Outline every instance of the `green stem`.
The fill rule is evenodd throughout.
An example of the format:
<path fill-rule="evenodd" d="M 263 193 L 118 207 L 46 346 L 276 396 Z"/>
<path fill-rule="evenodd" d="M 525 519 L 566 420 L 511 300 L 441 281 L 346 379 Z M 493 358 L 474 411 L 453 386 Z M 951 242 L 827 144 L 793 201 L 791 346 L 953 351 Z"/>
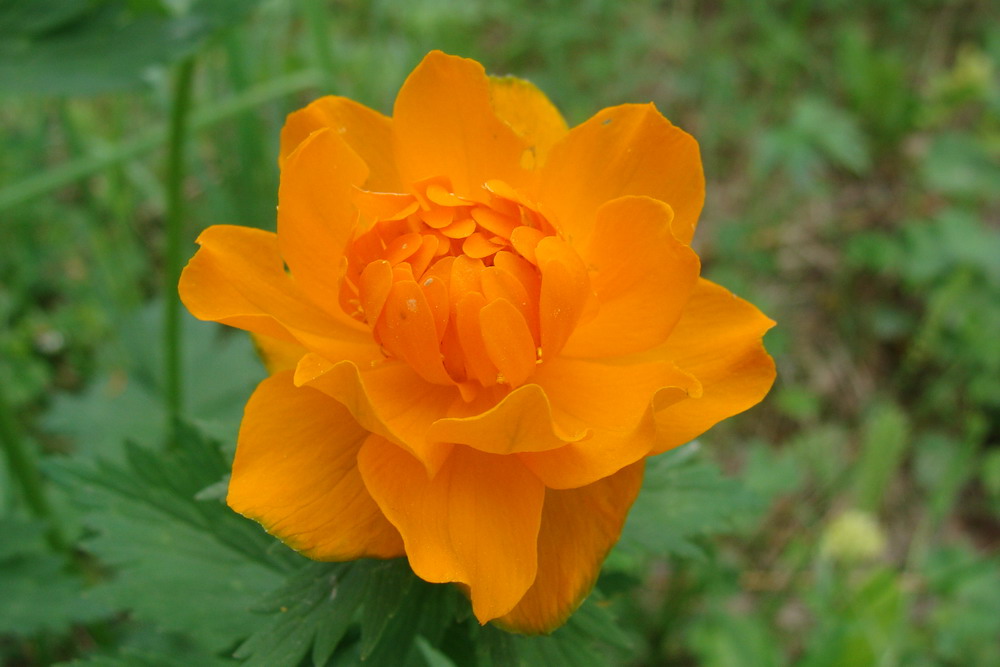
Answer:
<path fill-rule="evenodd" d="M 324 87 L 329 90 L 334 90 L 334 72 L 336 71 L 333 54 L 331 49 L 332 37 L 329 27 L 329 13 L 328 4 L 322 0 L 306 0 L 304 4 L 304 11 L 314 45 L 315 50 L 316 62 L 323 72 L 324 78 Z"/>
<path fill-rule="evenodd" d="M 64 550 L 67 546 L 57 519 L 47 498 L 40 474 L 26 443 L 20 436 L 10 407 L 3 392 L 3 384 L 0 382 L 0 443 L 6 455 L 10 472 L 20 485 L 25 501 L 31 513 L 40 519 L 47 521 L 49 525 L 48 538 L 51 545 L 58 550 Z"/>
<path fill-rule="evenodd" d="M 49 170 L 0 189 L 0 210 L 11 208 L 100 172 L 110 167 L 133 159 L 162 145 L 167 137 L 167 127 L 158 127 L 130 141 L 124 142 L 105 150 L 96 150 L 92 154 L 72 160 Z M 257 85 L 220 103 L 199 110 L 192 115 L 190 126 L 192 130 L 201 130 L 270 101 L 317 85 L 322 80 L 322 73 L 314 69 L 307 69 Z"/>
<path fill-rule="evenodd" d="M 190 57 L 178 66 L 173 93 L 168 145 L 166 188 L 166 238 L 164 306 L 165 390 L 165 396 L 168 418 L 169 443 L 175 443 L 177 425 L 181 416 L 183 401 L 183 387 L 181 365 L 182 336 L 180 303 L 177 294 L 177 289 L 183 258 L 184 221 L 183 216 L 183 184 L 185 172 L 185 154 L 190 107 L 194 60 Z"/>

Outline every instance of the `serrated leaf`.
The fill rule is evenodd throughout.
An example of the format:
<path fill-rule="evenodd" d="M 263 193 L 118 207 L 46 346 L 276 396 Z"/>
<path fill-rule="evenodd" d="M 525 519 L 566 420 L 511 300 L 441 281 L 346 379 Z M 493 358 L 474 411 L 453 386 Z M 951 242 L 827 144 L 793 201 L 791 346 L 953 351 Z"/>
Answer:
<path fill-rule="evenodd" d="M 419 635 L 436 645 L 455 621 L 464 602 L 459 599 L 459 593 L 451 585 L 431 584 L 415 577 L 404 558 L 374 564 L 368 574 L 369 583 L 365 595 L 365 603 L 361 616 L 361 659 L 371 665 L 423 665 L 416 647 L 415 638 Z"/>
<path fill-rule="evenodd" d="M 517 667 L 518 663 L 517 650 L 515 643 L 516 636 L 498 629 L 490 625 L 474 628 L 473 641 L 477 659 L 477 663 L 483 667 Z"/>
<path fill-rule="evenodd" d="M 166 631 L 180 632 L 210 650 L 225 650 L 246 637 L 265 620 L 250 610 L 263 594 L 278 587 L 291 562 L 300 562 L 300 557 L 286 549 L 272 550 L 273 538 L 217 501 L 198 502 L 194 496 L 229 469 L 216 444 L 206 441 L 189 429 L 183 430 L 177 450 L 164 454 L 130 445 L 125 464 L 102 463 L 90 468 L 81 463 L 66 463 L 52 467 L 53 477 L 67 488 L 73 501 L 89 510 L 84 522 L 96 533 L 81 545 L 116 570 L 113 579 L 94 588 L 92 596 L 118 609 L 129 609 L 137 619 L 145 620 Z"/>
<path fill-rule="evenodd" d="M 633 643 L 617 624 L 611 614 L 597 595 L 592 595 L 570 618 L 566 624 L 548 636 L 512 636 L 512 644 L 516 653 L 516 664 L 522 667 L 541 665 L 548 667 L 591 667 L 595 665 L 622 663 L 633 648 Z"/>
<path fill-rule="evenodd" d="M 365 561 L 342 564 L 310 563 L 290 578 L 284 587 L 266 601 L 266 609 L 270 614 L 266 622 L 257 632 L 241 645 L 234 655 L 238 658 L 246 658 L 244 665 L 270 667 L 297 666 L 311 650 L 312 665 L 325 665 L 354 620 L 356 611 L 363 601 L 368 565 Z"/>
<path fill-rule="evenodd" d="M 393 618 L 402 610 L 403 602 L 408 596 L 415 583 L 415 578 L 409 570 L 396 561 L 389 561 L 377 564 L 372 568 L 366 594 L 369 598 L 361 617 L 362 636 L 361 651 L 362 659 L 367 659 L 382 639 Z"/>
<path fill-rule="evenodd" d="M 45 541 L 47 526 L 42 522 L 3 516 L 0 520 L 0 589 L 0 634 L 27 636 L 47 631 L 56 632 L 64 631 L 74 624 L 94 621 L 111 615 L 113 608 L 88 595 L 82 578 L 70 571 L 64 558 L 53 553 Z"/>
<path fill-rule="evenodd" d="M 703 553 L 696 540 L 731 529 L 736 518 L 745 515 L 760 504 L 759 497 L 734 480 L 726 478 L 715 465 L 696 457 L 697 445 L 694 443 L 648 460 L 643 488 L 629 515 L 621 539 L 612 556 L 671 555 L 685 557 L 701 557 Z"/>

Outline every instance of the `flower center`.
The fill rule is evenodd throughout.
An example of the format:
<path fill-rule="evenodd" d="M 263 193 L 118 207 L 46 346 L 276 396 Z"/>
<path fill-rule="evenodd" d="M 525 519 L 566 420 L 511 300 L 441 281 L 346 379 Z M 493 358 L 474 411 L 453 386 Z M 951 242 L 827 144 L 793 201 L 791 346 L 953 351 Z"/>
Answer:
<path fill-rule="evenodd" d="M 547 247 L 565 246 L 550 223 L 504 182 L 489 181 L 475 200 L 454 195 L 447 180 L 438 178 L 419 183 L 414 194 L 393 194 L 358 191 L 356 201 L 363 229 L 347 247 L 347 270 L 339 292 L 343 310 L 368 325 L 387 357 L 403 360 L 428 381 L 439 384 L 466 386 L 523 385 L 541 361 L 546 338 L 539 312 L 542 289 L 541 255 L 553 254 Z"/>

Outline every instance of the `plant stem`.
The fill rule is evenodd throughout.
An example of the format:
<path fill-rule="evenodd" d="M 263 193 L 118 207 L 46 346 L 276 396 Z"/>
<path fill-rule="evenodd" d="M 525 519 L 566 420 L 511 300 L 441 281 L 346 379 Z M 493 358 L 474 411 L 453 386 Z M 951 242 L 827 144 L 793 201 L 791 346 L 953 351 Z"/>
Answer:
<path fill-rule="evenodd" d="M 0 444 L 5 452 L 12 477 L 19 483 L 27 506 L 31 513 L 49 523 L 48 539 L 53 548 L 61 551 L 67 547 L 59 524 L 45 493 L 41 477 L 26 443 L 20 436 L 10 407 L 3 392 L 4 388 L 0 382 Z"/>
<path fill-rule="evenodd" d="M 166 237 L 164 303 L 165 396 L 168 419 L 169 444 L 176 442 L 177 425 L 181 416 L 183 401 L 181 310 L 177 292 L 183 258 L 182 246 L 184 237 L 183 200 L 183 184 L 185 172 L 185 154 L 191 98 L 194 58 L 187 58 L 178 67 L 173 92 L 168 144 L 166 187 Z"/>
<path fill-rule="evenodd" d="M 327 4 L 321 0 L 306 0 L 304 7 L 305 16 L 309 25 L 314 46 L 316 63 L 323 72 L 323 83 L 327 93 L 335 88 L 334 75 L 335 70 L 334 59 L 331 48 L 332 38 L 329 27 L 329 9 Z"/>
<path fill-rule="evenodd" d="M 0 189 L 0 210 L 11 208 L 98 173 L 109 167 L 135 158 L 160 146 L 167 139 L 167 127 L 158 127 L 136 138 L 67 162 L 49 170 Z M 319 70 L 307 69 L 254 86 L 217 104 L 210 105 L 192 114 L 190 126 L 191 130 L 200 130 L 273 100 L 301 90 L 317 86 L 323 77 Z"/>

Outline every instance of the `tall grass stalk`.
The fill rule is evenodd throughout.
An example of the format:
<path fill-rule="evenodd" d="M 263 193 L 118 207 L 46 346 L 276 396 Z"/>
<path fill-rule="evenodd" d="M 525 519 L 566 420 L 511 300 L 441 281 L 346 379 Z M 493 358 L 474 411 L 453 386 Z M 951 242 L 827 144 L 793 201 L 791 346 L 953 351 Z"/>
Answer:
<path fill-rule="evenodd" d="M 48 522 L 49 526 L 47 538 L 54 549 L 63 550 L 67 545 L 63 536 L 59 522 L 47 498 L 41 477 L 28 445 L 21 437 L 9 404 L 5 397 L 3 384 L 0 382 L 0 446 L 4 450 L 10 472 L 21 488 L 24 499 L 29 511 L 37 517 Z"/>
<path fill-rule="evenodd" d="M 188 58 L 178 66 L 174 84 L 168 144 L 166 187 L 166 236 L 164 302 L 164 334 L 165 365 L 164 384 L 168 423 L 169 444 L 175 443 L 177 425 L 181 416 L 183 403 L 182 354 L 182 336 L 180 304 L 177 291 L 183 257 L 182 247 L 184 235 L 183 187 L 185 172 L 185 159 L 189 114 L 191 105 L 194 58 Z"/>

